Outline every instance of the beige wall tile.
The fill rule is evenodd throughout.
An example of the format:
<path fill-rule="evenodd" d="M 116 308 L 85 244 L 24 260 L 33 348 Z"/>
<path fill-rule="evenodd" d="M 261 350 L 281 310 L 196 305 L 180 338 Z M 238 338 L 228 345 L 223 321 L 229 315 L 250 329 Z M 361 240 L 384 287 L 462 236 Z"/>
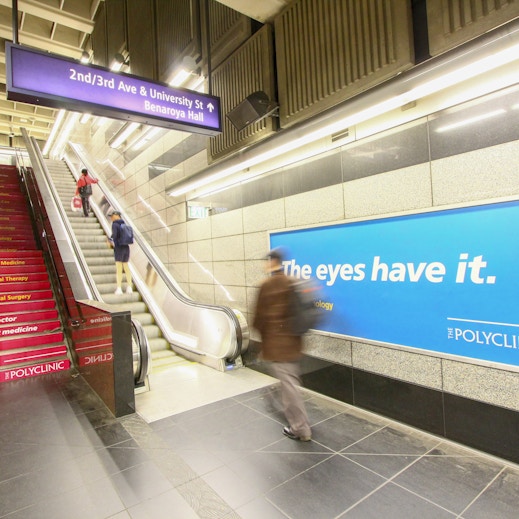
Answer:
<path fill-rule="evenodd" d="M 360 179 L 343 184 L 345 205 L 345 212 L 346 218 L 356 218 L 377 215 L 388 214 L 430 207 L 432 203 L 429 164 L 422 164 L 413 167 Z"/>
<path fill-rule="evenodd" d="M 519 392 L 519 373 L 506 370 L 465 363 L 444 359 L 443 364 L 443 388 L 446 392 L 495 405 L 519 411 L 519 400 L 517 396 Z"/>
<path fill-rule="evenodd" d="M 342 185 L 336 185 L 292 196 L 285 199 L 286 207 L 286 225 L 288 228 L 325 223 L 344 219 L 344 203 Z"/>
<path fill-rule="evenodd" d="M 357 342 L 353 342 L 352 347 L 352 352 L 353 366 L 356 368 L 435 389 L 441 390 L 442 386 L 441 359 L 437 357 L 428 356 L 412 352 L 374 345 Z"/>

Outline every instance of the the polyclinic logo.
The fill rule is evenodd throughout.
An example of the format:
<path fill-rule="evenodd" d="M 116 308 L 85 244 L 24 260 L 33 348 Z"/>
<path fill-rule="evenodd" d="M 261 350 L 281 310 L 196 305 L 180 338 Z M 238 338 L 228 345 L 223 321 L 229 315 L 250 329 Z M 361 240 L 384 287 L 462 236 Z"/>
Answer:
<path fill-rule="evenodd" d="M 464 342 L 468 344 L 474 344 L 504 348 L 514 349 L 518 349 L 519 341 L 519 337 L 518 335 L 499 332 L 490 332 L 482 330 L 454 328 L 448 328 L 448 338 L 452 340 Z"/>

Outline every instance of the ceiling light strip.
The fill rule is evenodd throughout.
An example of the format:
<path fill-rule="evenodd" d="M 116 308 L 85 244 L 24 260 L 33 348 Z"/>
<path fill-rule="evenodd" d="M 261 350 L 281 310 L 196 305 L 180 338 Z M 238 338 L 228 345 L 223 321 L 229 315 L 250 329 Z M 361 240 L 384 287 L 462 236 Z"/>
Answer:
<path fill-rule="evenodd" d="M 246 151 L 239 158 L 229 159 L 229 167 L 222 166 L 204 171 L 195 177 L 181 180 L 169 187 L 167 191 L 170 196 L 180 196 L 261 163 L 273 157 L 296 149 L 327 136 L 385 113 L 432 94 L 443 90 L 509 63 L 519 60 L 519 21 L 514 21 L 509 25 L 486 35 L 479 39 L 414 68 L 371 90 L 331 110 L 322 117 L 317 117 L 300 126 L 281 133 Z M 395 95 L 396 89 L 401 90 L 407 86 L 407 91 Z M 348 116 L 340 117 L 346 111 L 350 112 Z"/>

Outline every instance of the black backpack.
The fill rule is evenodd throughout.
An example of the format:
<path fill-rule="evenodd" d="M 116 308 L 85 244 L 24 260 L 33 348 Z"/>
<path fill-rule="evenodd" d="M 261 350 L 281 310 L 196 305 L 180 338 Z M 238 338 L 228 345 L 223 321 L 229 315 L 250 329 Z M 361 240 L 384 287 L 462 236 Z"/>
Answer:
<path fill-rule="evenodd" d="M 311 329 L 315 328 L 324 319 L 324 312 L 321 307 L 316 305 L 316 301 L 320 298 L 320 286 L 312 279 L 305 280 L 303 279 L 295 279 L 292 281 L 291 308 L 291 325 L 294 335 L 303 335 Z"/>
<path fill-rule="evenodd" d="M 134 241 L 133 230 L 131 226 L 123 222 L 119 227 L 118 240 L 117 240 L 119 245 L 128 245 L 133 244 Z"/>
<path fill-rule="evenodd" d="M 92 188 L 91 184 L 87 184 L 85 185 L 80 187 L 79 189 L 79 193 L 81 197 L 88 197 L 92 195 Z"/>

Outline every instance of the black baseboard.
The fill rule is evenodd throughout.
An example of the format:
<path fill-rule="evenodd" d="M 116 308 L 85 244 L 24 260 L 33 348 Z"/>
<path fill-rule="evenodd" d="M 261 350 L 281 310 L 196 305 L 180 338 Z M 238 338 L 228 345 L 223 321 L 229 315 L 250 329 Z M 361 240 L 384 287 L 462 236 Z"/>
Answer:
<path fill-rule="evenodd" d="M 444 437 L 444 425 L 442 392 L 409 383 L 360 370 L 353 368 L 354 388 L 354 405 L 377 413 Z"/>
<path fill-rule="evenodd" d="M 305 356 L 302 361 L 302 378 L 304 387 L 321 394 L 384 416 L 519 464 L 519 413 L 508 409 L 461 397 L 361 370 Z M 254 370 L 254 364 L 244 363 Z"/>
<path fill-rule="evenodd" d="M 512 410 L 473 400 L 446 393 L 444 394 L 445 408 L 446 436 L 450 439 L 519 464 L 519 413 Z"/>

